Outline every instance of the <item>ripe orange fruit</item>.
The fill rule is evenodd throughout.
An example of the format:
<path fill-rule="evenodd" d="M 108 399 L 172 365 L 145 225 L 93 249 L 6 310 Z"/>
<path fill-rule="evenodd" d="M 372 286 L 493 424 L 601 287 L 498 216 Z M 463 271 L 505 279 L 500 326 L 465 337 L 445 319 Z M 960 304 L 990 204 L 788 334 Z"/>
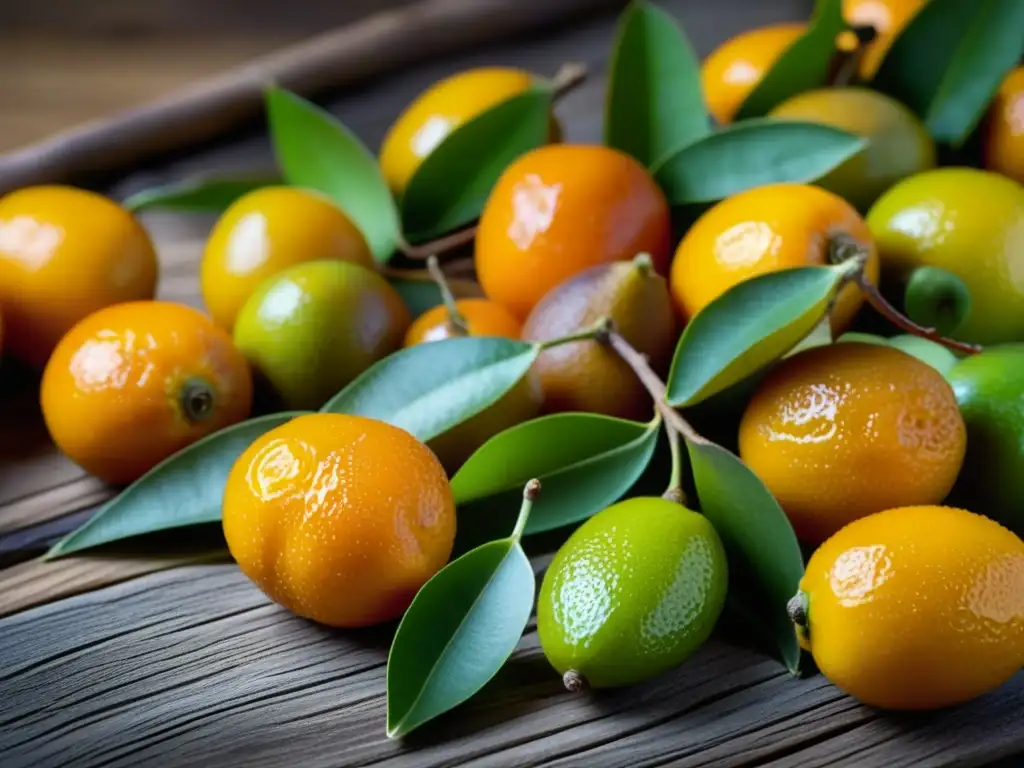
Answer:
<path fill-rule="evenodd" d="M 995 171 L 1024 184 L 1024 67 L 1018 67 L 1006 77 L 990 107 L 986 122 L 986 135 L 984 145 L 984 168 Z"/>
<path fill-rule="evenodd" d="M 62 338 L 46 366 L 41 383 L 41 405 L 49 433 L 60 450 L 90 473 L 113 485 L 132 482 L 159 462 L 206 435 L 245 419 L 251 411 L 252 383 L 248 364 L 232 343 L 231 336 L 196 309 L 169 301 L 143 301 L 117 304 L 87 316 Z"/>
<path fill-rule="evenodd" d="M 702 87 L 708 110 L 720 124 L 727 124 L 731 122 L 745 100 L 786 49 L 806 31 L 807 25 L 803 23 L 780 23 L 748 30 L 726 41 L 708 55 L 702 64 L 701 71 Z"/>
<path fill-rule="evenodd" d="M 322 195 L 305 189 L 282 186 L 273 186 L 254 190 L 235 201 L 219 218 L 207 240 L 201 265 L 201 290 L 205 307 L 218 325 L 230 331 L 242 306 L 264 279 L 300 262 L 335 260 L 352 262 L 373 270 L 374 262 L 363 234 L 343 211 Z"/>
<path fill-rule="evenodd" d="M 868 705 L 893 710 L 929 710 L 961 704 L 1003 684 L 1024 666 L 1024 541 L 986 517 L 960 509 L 937 506 L 913 506 L 882 511 L 849 524 L 823 544 L 812 556 L 800 585 L 803 614 L 797 628 L 802 645 L 809 650 L 822 673 L 838 687 Z"/>
<path fill-rule="evenodd" d="M 841 235 L 851 238 L 869 253 L 865 273 L 876 284 L 879 276 L 878 256 L 868 228 L 856 210 L 841 198 L 816 186 L 799 184 L 776 184 L 751 189 L 719 202 L 702 215 L 680 242 L 672 264 L 670 283 L 679 310 L 688 319 L 731 287 L 749 278 L 785 268 L 829 263 L 830 238 Z M 863 295 L 855 285 L 848 285 L 839 292 L 831 317 L 832 330 L 836 336 L 848 327 L 863 303 Z"/>
<path fill-rule="evenodd" d="M 380 421 L 354 415 L 312 414 L 295 418 L 258 438 L 236 461 L 227 481 L 223 506 L 223 527 L 229 550 L 243 572 L 271 599 L 301 616 L 335 627 L 360 627 L 388 621 L 401 615 L 421 586 L 447 563 L 453 547 L 456 523 L 453 496 L 441 464 L 427 447 L 403 430 Z"/>
<path fill-rule="evenodd" d="M 466 298 L 455 300 L 455 308 L 467 325 L 468 335 L 500 337 L 515 339 L 520 338 L 522 323 L 502 306 L 486 299 L 478 298 Z M 463 334 L 453 326 L 448 308 L 441 304 L 427 311 L 415 320 L 409 328 L 405 337 L 404 346 L 408 347 L 416 344 L 444 339 Z"/>
<path fill-rule="evenodd" d="M 0 300 L 7 329 L 7 351 L 40 370 L 63 335 L 77 322 L 94 311 L 119 302 L 150 299 L 155 295 L 158 276 L 157 258 L 148 234 L 134 216 L 115 202 L 92 192 L 65 186 L 47 185 L 23 188 L 0 198 Z"/>
<path fill-rule="evenodd" d="M 953 487 L 965 457 L 966 429 L 951 386 L 935 368 L 894 347 L 853 341 L 808 349 L 782 361 L 763 379 L 742 415 L 739 434 L 739 455 L 774 494 L 802 540 L 817 544 L 851 521 L 891 507 L 941 503 Z"/>
<path fill-rule="evenodd" d="M 890 46 L 903 28 L 928 0 L 843 0 L 843 18 L 852 26 L 870 26 L 874 28 L 877 36 L 865 51 L 860 68 L 860 74 L 866 80 L 870 80 L 877 70 Z"/>
<path fill-rule="evenodd" d="M 666 274 L 671 246 L 669 209 L 665 196 L 646 169 L 628 155 L 608 147 L 584 145 L 552 145 L 535 149 L 521 156 L 505 170 L 488 197 L 479 224 L 475 245 L 475 262 L 478 278 L 485 294 L 523 320 L 546 293 L 567 278 L 598 264 L 631 259 L 643 251 L 650 254 L 657 272 Z"/>

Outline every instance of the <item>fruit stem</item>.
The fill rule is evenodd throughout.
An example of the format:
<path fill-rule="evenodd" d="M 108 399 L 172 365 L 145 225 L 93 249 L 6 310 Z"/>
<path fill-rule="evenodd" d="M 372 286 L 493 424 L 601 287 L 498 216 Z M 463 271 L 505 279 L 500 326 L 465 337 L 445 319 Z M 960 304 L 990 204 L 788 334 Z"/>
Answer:
<path fill-rule="evenodd" d="M 669 442 L 671 458 L 671 471 L 669 483 L 666 491 L 662 494 L 662 498 L 685 506 L 687 502 L 686 495 L 682 488 L 682 455 L 679 435 L 679 431 L 666 420 L 663 425 Z"/>
<path fill-rule="evenodd" d="M 877 31 L 872 25 L 860 25 L 844 29 L 836 38 L 836 51 L 830 62 L 827 83 L 834 87 L 841 87 L 850 85 L 858 79 L 858 72 L 868 45 L 877 38 Z"/>
<path fill-rule="evenodd" d="M 408 258 L 418 260 L 424 260 L 430 257 L 445 253 L 472 242 L 476 236 L 477 226 L 473 225 L 420 245 L 413 245 L 401 238 L 398 249 Z"/>
<path fill-rule="evenodd" d="M 576 693 L 585 690 L 588 686 L 587 682 L 580 672 L 570 668 L 562 677 L 564 687 L 571 693 Z"/>
<path fill-rule="evenodd" d="M 581 62 L 568 62 L 563 64 L 553 77 L 550 82 L 555 99 L 560 98 L 568 93 L 579 85 L 583 83 L 587 76 L 587 68 L 585 64 Z"/>
<path fill-rule="evenodd" d="M 646 277 L 650 276 L 654 271 L 652 258 L 649 253 L 643 252 L 636 255 L 632 260 L 634 266 L 641 276 Z"/>
<path fill-rule="evenodd" d="M 439 265 L 436 255 L 432 254 L 427 258 L 427 268 L 431 278 L 438 287 L 441 294 L 443 303 L 448 313 L 449 322 L 456 334 L 464 336 L 470 335 L 467 321 L 457 308 L 455 298 Z"/>
<path fill-rule="evenodd" d="M 807 630 L 809 620 L 808 613 L 809 607 L 807 595 L 803 591 L 799 591 L 796 595 L 789 600 L 787 604 L 787 613 L 793 624 L 803 630 Z"/>
<path fill-rule="evenodd" d="M 592 326 L 576 333 L 554 339 L 539 342 L 539 346 L 542 351 L 565 344 L 580 341 L 594 340 L 602 342 L 606 342 L 606 337 L 611 327 L 611 322 L 609 318 L 603 318 Z"/>
<path fill-rule="evenodd" d="M 192 423 L 203 421 L 212 414 L 214 407 L 214 393 L 208 382 L 199 378 L 194 378 L 186 381 L 183 386 L 179 398 L 179 403 L 186 420 Z"/>
<path fill-rule="evenodd" d="M 518 542 L 521 538 L 524 532 L 534 502 L 539 495 L 541 490 L 541 484 L 539 480 L 535 478 L 527 482 L 524 487 L 522 504 L 511 538 Z"/>

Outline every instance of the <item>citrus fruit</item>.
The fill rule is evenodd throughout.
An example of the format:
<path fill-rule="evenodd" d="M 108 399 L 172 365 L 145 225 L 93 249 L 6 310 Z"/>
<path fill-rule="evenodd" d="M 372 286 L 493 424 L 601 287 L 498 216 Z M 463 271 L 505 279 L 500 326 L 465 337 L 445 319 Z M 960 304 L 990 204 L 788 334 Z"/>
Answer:
<path fill-rule="evenodd" d="M 867 210 L 878 197 L 897 182 L 916 173 L 932 168 L 936 163 L 936 146 L 920 119 L 899 101 L 877 91 L 858 87 L 832 87 L 803 92 L 781 103 L 769 113 L 769 117 L 808 121 L 828 125 L 863 136 L 868 142 L 866 147 L 815 183 L 837 194 L 860 210 Z"/>
<path fill-rule="evenodd" d="M 739 434 L 739 456 L 761 479 L 786 512 L 800 540 L 817 544 L 851 521 L 893 506 L 940 503 L 953 487 L 965 455 L 965 427 L 950 385 L 935 368 L 890 345 L 851 342 L 811 348 L 785 359 L 766 375 L 742 415 Z"/>
<path fill-rule="evenodd" d="M 872 207 L 866 219 L 879 251 L 884 281 L 891 283 L 905 283 L 919 267 L 938 267 L 956 276 L 969 290 L 972 308 L 967 317 L 950 333 L 956 339 L 985 345 L 1024 339 L 1024 268 L 1019 255 L 1024 251 L 1024 186 L 995 173 L 971 168 L 946 167 L 926 171 L 903 180 L 883 195 Z"/>
<path fill-rule="evenodd" d="M 465 298 L 455 300 L 455 309 L 467 326 L 468 335 L 500 337 L 515 339 L 520 337 L 522 325 L 521 321 L 500 305 L 484 298 Z M 407 331 L 404 343 L 406 347 L 425 342 L 434 341 L 465 334 L 453 324 L 449 309 L 442 304 L 429 310 L 415 320 Z"/>
<path fill-rule="evenodd" d="M 409 323 L 409 313 L 401 298 L 378 272 L 350 262 L 329 260 L 300 263 L 279 272 L 259 285 L 241 308 L 234 328 L 234 342 L 262 378 L 270 384 L 287 409 L 315 410 L 374 363 L 399 348 Z"/>
<path fill-rule="evenodd" d="M 297 614 L 323 624 L 340 627 L 360 627 L 388 621 L 401 615 L 421 586 L 447 563 L 454 543 L 455 515 L 453 498 L 444 471 L 430 450 L 404 430 L 380 421 L 354 415 L 312 414 L 300 416 L 258 437 L 235 462 L 227 479 L 223 507 L 223 528 L 228 548 L 241 569 L 269 598 Z"/>
<path fill-rule="evenodd" d="M 998 520 L 1020 535 L 1024 535 L 1024 485 L 1020 482 L 1024 474 L 1024 342 L 989 347 L 979 354 L 960 360 L 947 373 L 967 428 L 967 451 L 963 468 L 958 479 L 955 493 L 977 505 L 976 510 Z"/>
<path fill-rule="evenodd" d="M 524 92 L 534 84 L 536 78 L 529 72 L 521 69 L 502 67 L 481 67 L 460 72 L 434 83 L 406 107 L 386 133 L 380 150 L 380 165 L 388 183 L 395 195 L 400 195 L 424 159 L 455 129 L 498 104 Z M 559 130 L 552 116 L 552 133 L 557 136 Z"/>
<path fill-rule="evenodd" d="M 843 18 L 852 26 L 869 26 L 875 29 L 876 37 L 868 46 L 861 62 L 860 73 L 863 79 L 870 80 L 880 65 L 889 48 L 901 30 L 928 0 L 843 0 Z"/>
<path fill-rule="evenodd" d="M 880 511 L 849 524 L 820 546 L 809 560 L 792 613 L 796 618 L 802 645 L 809 650 L 822 673 L 840 689 L 869 705 L 892 710 L 930 710 L 963 703 L 1001 685 L 1024 666 L 1024 541 L 988 518 L 961 509 L 937 506 L 911 506 Z"/>
<path fill-rule="evenodd" d="M 531 312 L 524 327 L 523 338 L 532 341 L 549 341 L 591 328 L 603 319 L 610 319 L 618 332 L 649 360 L 657 373 L 666 373 L 678 338 L 677 322 L 666 279 L 654 272 L 650 259 L 644 254 L 631 261 L 600 265 L 584 271 L 557 286 Z M 589 339 L 557 345 L 543 351 L 533 366 L 539 377 L 547 412 L 584 411 L 631 419 L 651 419 L 654 406 L 645 388 L 631 368 L 608 346 Z"/>
<path fill-rule="evenodd" d="M 340 260 L 373 268 L 373 259 L 363 235 L 346 214 L 328 199 L 313 191 L 294 187 L 270 186 L 247 193 L 227 208 L 215 224 L 205 246 L 201 266 L 201 292 L 206 309 L 218 324 L 230 331 L 244 302 L 265 279 L 295 264 L 317 260 Z"/>
<path fill-rule="evenodd" d="M 750 189 L 719 202 L 703 213 L 679 243 L 671 268 L 670 284 L 678 309 L 688 319 L 731 287 L 747 279 L 784 268 L 829 263 L 831 245 L 834 238 L 849 238 L 869 254 L 864 272 L 872 283 L 878 281 L 878 259 L 869 230 L 855 209 L 835 194 L 811 185 L 795 184 L 775 184 Z M 832 334 L 837 335 L 848 327 L 863 303 L 863 296 L 857 286 L 849 285 L 840 290 L 831 315 Z"/>
<path fill-rule="evenodd" d="M 489 195 L 481 217 L 475 243 L 475 267 L 485 294 L 523 320 L 543 296 L 563 280 L 589 267 L 618 260 L 628 260 L 642 252 L 650 253 L 657 272 L 666 273 L 671 249 L 669 209 L 664 195 L 646 169 L 626 154 L 607 147 L 584 145 L 550 145 L 527 152 L 506 168 Z"/>
<path fill-rule="evenodd" d="M 0 299 L 6 327 L 7 351 L 36 369 L 41 369 L 62 336 L 76 323 L 94 311 L 115 303 L 154 298 L 158 276 L 157 258 L 148 234 L 134 216 L 115 202 L 93 192 L 66 186 L 43 185 L 23 188 L 0 197 Z"/>
<path fill-rule="evenodd" d="M 559 549 L 546 572 L 538 594 L 537 627 L 542 651 L 570 688 L 583 683 L 596 689 L 636 684 L 681 664 L 710 636 L 724 605 L 728 579 L 726 556 L 716 531 L 705 517 L 669 500 L 655 497 L 637 497 L 616 503 L 584 522 Z"/>
<path fill-rule="evenodd" d="M 1006 77 L 990 107 L 985 123 L 984 152 L 983 162 L 985 168 L 1002 174 L 1024 185 L 1024 67 L 1017 67 Z"/>
<path fill-rule="evenodd" d="M 778 59 L 808 28 L 805 23 L 778 23 L 748 30 L 724 42 L 707 56 L 701 67 L 702 87 L 708 110 L 721 125 L 730 123 L 746 99 Z"/>
<path fill-rule="evenodd" d="M 159 462 L 207 435 L 249 417 L 252 400 L 252 384 L 249 366 L 227 333 L 200 311 L 184 305 L 165 301 L 124 302 L 99 310 L 78 322 L 61 340 L 46 365 L 41 384 L 41 403 L 47 429 L 59 449 L 84 469 L 112 485 L 132 482 Z"/>

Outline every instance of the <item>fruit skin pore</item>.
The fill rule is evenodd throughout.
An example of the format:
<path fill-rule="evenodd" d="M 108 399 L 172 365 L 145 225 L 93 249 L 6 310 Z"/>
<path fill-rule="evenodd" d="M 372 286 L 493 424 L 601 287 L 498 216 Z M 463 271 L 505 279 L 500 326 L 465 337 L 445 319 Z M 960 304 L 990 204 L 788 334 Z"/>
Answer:
<path fill-rule="evenodd" d="M 204 436 L 248 418 L 252 402 L 252 380 L 248 364 L 232 343 L 230 336 L 201 312 L 188 306 L 164 300 L 120 303 L 95 312 L 78 323 L 59 343 L 44 370 L 39 397 L 48 431 L 60 450 L 91 474 L 115 486 L 131 482 L 160 462 Z M 196 387 L 209 398 L 208 409 L 200 418 L 191 418 L 185 396 Z"/>
<path fill-rule="evenodd" d="M 602 145 L 548 145 L 526 153 L 506 168 L 488 197 L 480 221 L 475 243 L 475 264 L 479 281 L 486 295 L 523 320 L 546 293 L 564 280 L 594 265 L 633 259 L 638 253 L 649 253 L 659 274 L 667 274 L 671 245 L 671 226 L 667 199 L 647 170 L 630 156 Z"/>
<path fill-rule="evenodd" d="M 963 510 L 948 507 L 918 506 L 885 510 L 852 523 L 823 544 L 811 557 L 799 588 L 807 597 L 809 629 L 800 636 L 822 673 L 842 690 L 869 705 L 892 710 L 929 710 L 960 704 L 1002 685 L 1024 665 L 1024 542 L 991 519 Z"/>
<path fill-rule="evenodd" d="M 706 517 L 662 498 L 641 497 L 621 501 L 592 517 L 576 530 L 555 556 L 545 574 L 538 597 L 537 624 L 540 643 L 547 659 L 561 675 L 573 669 L 594 689 L 636 684 L 681 664 L 710 636 L 724 605 L 728 579 L 726 557 L 719 537 Z"/>
<path fill-rule="evenodd" d="M 40 185 L 20 189 L 0 197 L 0 300 L 6 328 L 6 351 L 36 369 L 41 371 L 63 335 L 89 314 L 112 304 L 154 298 L 159 272 L 156 253 L 146 230 L 132 214 L 112 200 L 86 190 L 60 185 Z"/>
<path fill-rule="evenodd" d="M 1007 75 L 989 109 L 984 128 L 985 135 L 983 164 L 986 169 L 1000 173 L 1024 185 L 1024 67 L 1018 67 Z"/>
<path fill-rule="evenodd" d="M 688 320 L 728 289 L 749 278 L 786 268 L 829 264 L 829 238 L 839 234 L 851 238 L 869 254 L 864 273 L 872 284 L 878 282 L 878 257 L 869 231 L 864 221 L 851 205 L 834 194 L 815 186 L 800 184 L 774 184 L 748 190 L 718 203 L 704 213 L 682 239 L 677 248 L 671 269 L 670 284 L 679 311 Z M 856 285 L 848 285 L 841 289 L 831 314 L 832 336 L 837 336 L 848 328 L 863 303 L 863 295 Z"/>
<path fill-rule="evenodd" d="M 227 480 L 223 509 L 223 526 L 228 548 L 243 572 L 271 599 L 299 615 L 329 626 L 352 628 L 377 624 L 399 617 L 420 587 L 449 561 L 456 526 L 453 496 L 441 465 L 426 446 L 401 429 L 376 420 L 351 415 L 313 414 L 300 416 L 258 438 L 237 460 Z"/>
<path fill-rule="evenodd" d="M 941 503 L 955 484 L 965 454 L 966 430 L 950 385 L 935 368 L 896 348 L 853 341 L 809 349 L 782 361 L 764 378 L 740 419 L 739 454 L 781 504 L 801 541 L 817 544 L 853 520 L 891 507 Z"/>

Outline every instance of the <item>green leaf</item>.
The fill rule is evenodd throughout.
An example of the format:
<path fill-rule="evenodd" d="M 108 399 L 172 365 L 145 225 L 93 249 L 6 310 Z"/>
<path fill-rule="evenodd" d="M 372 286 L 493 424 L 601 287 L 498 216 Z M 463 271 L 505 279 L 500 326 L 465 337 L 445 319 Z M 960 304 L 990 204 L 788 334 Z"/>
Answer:
<path fill-rule="evenodd" d="M 710 121 L 703 98 L 699 62 L 686 34 L 671 16 L 657 7 L 641 1 L 634 1 L 623 14 L 613 52 L 610 70 L 605 122 L 605 143 L 629 154 L 648 167 L 677 148 L 710 134 Z"/>
<path fill-rule="evenodd" d="M 389 277 L 388 281 L 391 285 L 397 291 L 409 310 L 412 318 L 416 318 L 428 310 L 432 308 L 443 304 L 443 298 L 436 282 L 429 277 L 417 278 L 407 278 Z M 478 283 L 471 280 L 448 278 L 447 283 L 455 298 L 482 297 L 483 293 Z"/>
<path fill-rule="evenodd" d="M 107 503 L 83 525 L 56 543 L 44 557 L 50 559 L 112 542 L 158 531 L 220 521 L 224 487 L 234 461 L 260 436 L 303 413 L 285 412 L 260 417 L 233 425 L 208 436 L 185 448 L 156 466 Z"/>
<path fill-rule="evenodd" d="M 770 630 L 784 663 L 794 674 L 799 669 L 800 652 L 795 631 L 787 613 L 787 602 L 797 591 L 805 567 L 796 535 L 784 512 L 759 479 L 739 458 L 720 446 L 704 441 L 687 440 L 687 447 L 701 511 L 711 522 L 723 541 L 729 561 L 730 588 L 744 596 L 744 604 L 756 612 Z"/>
<path fill-rule="evenodd" d="M 530 564 L 516 539 L 509 538 L 482 545 L 448 564 L 420 589 L 401 621 L 390 650 L 387 668 L 387 736 L 397 739 L 470 698 L 498 672 L 515 649 L 529 621 L 535 593 L 535 578 Z"/>
<path fill-rule="evenodd" d="M 535 419 L 513 427 L 493 437 L 473 454 L 452 478 L 451 485 L 459 511 L 457 551 L 463 551 L 484 541 L 507 535 L 515 521 L 524 483 L 533 477 L 542 481 L 543 492 L 535 502 L 525 530 L 528 535 L 563 527 L 584 520 L 621 498 L 641 476 L 651 459 L 657 444 L 661 422 L 658 418 L 647 424 L 588 413 L 561 413 Z"/>
<path fill-rule="evenodd" d="M 375 364 L 322 407 L 321 412 L 356 414 L 384 421 L 404 429 L 425 442 L 467 420 L 496 402 L 525 375 L 539 353 L 539 345 L 493 337 L 458 337 L 417 345 L 398 351 Z"/>
<path fill-rule="evenodd" d="M 128 197 L 123 202 L 124 207 L 136 213 L 156 209 L 220 213 L 241 197 L 257 189 L 280 183 L 279 179 L 268 177 L 264 178 L 206 178 L 190 179 L 146 189 Z"/>
<path fill-rule="evenodd" d="M 270 133 L 278 163 L 288 184 L 318 191 L 331 199 L 349 215 L 362 232 L 377 262 L 385 262 L 395 253 L 400 233 L 397 209 L 376 159 L 351 131 L 327 111 L 288 91 L 273 87 L 266 91 L 266 106 Z"/>
<path fill-rule="evenodd" d="M 686 327 L 677 346 L 667 383 L 667 400 L 675 407 L 694 405 L 746 378 L 782 356 L 810 334 L 826 314 L 833 296 L 853 265 L 844 264 L 836 266 L 812 266 L 783 269 L 751 278 L 735 285 L 701 310 Z"/>
<path fill-rule="evenodd" d="M 538 85 L 489 109 L 453 130 L 422 162 L 407 185 L 401 199 L 401 220 L 406 239 L 412 242 L 428 241 L 471 222 L 479 216 L 492 188 L 506 168 L 522 154 L 547 142 L 549 137 L 549 118 L 552 105 L 552 94 L 549 87 Z"/>
<path fill-rule="evenodd" d="M 794 95 L 826 85 L 831 62 L 836 51 L 836 38 L 847 26 L 842 15 L 842 0 L 818 0 L 814 16 L 807 31 L 782 54 L 744 101 L 736 116 L 737 121 L 766 115 L 775 107 Z"/>
<path fill-rule="evenodd" d="M 717 201 L 754 187 L 783 182 L 807 183 L 816 181 L 866 147 L 865 138 L 830 126 L 806 122 L 765 118 L 733 124 L 667 156 L 654 172 L 670 203 L 677 206 Z"/>

